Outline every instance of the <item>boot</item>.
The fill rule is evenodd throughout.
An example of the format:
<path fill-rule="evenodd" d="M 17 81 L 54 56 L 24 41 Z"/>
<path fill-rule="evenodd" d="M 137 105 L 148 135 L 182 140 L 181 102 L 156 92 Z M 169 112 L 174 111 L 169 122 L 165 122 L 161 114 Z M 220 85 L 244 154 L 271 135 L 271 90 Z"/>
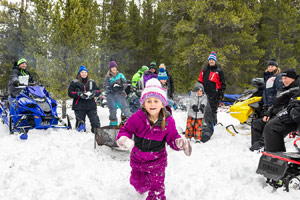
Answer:
<path fill-rule="evenodd" d="M 256 141 L 255 141 L 251 147 L 249 149 L 252 151 L 257 151 L 263 148 L 264 146 L 264 141 L 260 140 Z"/>

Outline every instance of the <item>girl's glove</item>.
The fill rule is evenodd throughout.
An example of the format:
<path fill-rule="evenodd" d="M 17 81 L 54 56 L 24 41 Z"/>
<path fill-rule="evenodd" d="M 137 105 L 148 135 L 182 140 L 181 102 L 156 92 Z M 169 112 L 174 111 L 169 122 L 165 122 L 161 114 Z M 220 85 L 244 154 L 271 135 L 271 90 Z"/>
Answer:
<path fill-rule="evenodd" d="M 118 142 L 116 142 L 119 147 L 123 150 L 131 150 L 134 146 L 134 141 L 125 136 L 121 136 L 117 141 Z"/>
<path fill-rule="evenodd" d="M 189 141 L 185 138 L 177 138 L 175 141 L 176 145 L 179 149 L 183 149 L 184 153 L 188 156 L 190 156 L 192 152 L 192 148 L 190 142 L 191 141 Z"/>

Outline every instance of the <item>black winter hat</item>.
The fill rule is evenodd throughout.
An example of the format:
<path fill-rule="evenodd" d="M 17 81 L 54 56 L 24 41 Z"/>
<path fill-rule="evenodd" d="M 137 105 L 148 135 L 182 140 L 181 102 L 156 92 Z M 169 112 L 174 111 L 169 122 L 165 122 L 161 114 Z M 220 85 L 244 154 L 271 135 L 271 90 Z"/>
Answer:
<path fill-rule="evenodd" d="M 275 58 L 273 58 L 269 60 L 267 64 L 267 66 L 272 65 L 278 67 L 278 64 Z"/>
<path fill-rule="evenodd" d="M 287 69 L 289 70 L 284 70 L 286 71 L 282 72 L 282 76 L 285 76 L 290 78 L 295 79 L 297 78 L 297 74 L 295 70 L 296 69 Z"/>

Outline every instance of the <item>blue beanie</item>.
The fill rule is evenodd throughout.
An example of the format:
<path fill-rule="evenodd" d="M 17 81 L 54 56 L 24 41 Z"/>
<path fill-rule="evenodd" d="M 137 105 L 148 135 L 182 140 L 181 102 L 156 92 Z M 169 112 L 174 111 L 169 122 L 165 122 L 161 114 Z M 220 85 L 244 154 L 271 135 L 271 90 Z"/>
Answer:
<path fill-rule="evenodd" d="M 216 53 L 213 51 L 212 51 L 208 58 L 208 62 L 210 59 L 213 59 L 216 63 L 217 61 Z"/>
<path fill-rule="evenodd" d="M 160 68 L 159 71 L 158 76 L 158 80 L 167 80 L 168 78 L 167 74 L 164 68 Z"/>
<path fill-rule="evenodd" d="M 78 73 L 79 74 L 82 72 L 80 71 L 84 71 L 88 72 L 87 68 L 85 66 L 81 65 L 79 70 Z"/>

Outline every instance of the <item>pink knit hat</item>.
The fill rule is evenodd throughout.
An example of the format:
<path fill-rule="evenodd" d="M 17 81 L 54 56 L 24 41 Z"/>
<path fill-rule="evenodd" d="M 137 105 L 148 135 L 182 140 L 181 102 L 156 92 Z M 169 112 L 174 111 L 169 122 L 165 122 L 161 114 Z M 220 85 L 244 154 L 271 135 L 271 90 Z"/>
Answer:
<path fill-rule="evenodd" d="M 146 82 L 146 86 L 143 90 L 141 95 L 140 104 L 142 105 L 148 97 L 149 98 L 153 97 L 159 99 L 160 99 L 164 106 L 166 106 L 168 105 L 167 101 L 167 97 L 165 89 L 162 88 L 159 80 L 155 78 L 152 78 Z"/>

